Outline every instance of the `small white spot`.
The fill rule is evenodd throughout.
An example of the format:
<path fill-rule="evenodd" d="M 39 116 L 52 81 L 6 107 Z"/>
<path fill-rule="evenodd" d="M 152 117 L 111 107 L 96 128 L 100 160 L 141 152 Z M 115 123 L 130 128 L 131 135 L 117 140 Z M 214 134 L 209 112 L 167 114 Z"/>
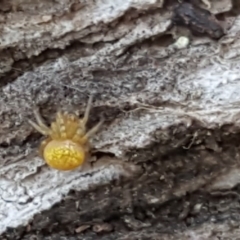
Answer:
<path fill-rule="evenodd" d="M 187 47 L 189 45 L 190 41 L 188 37 L 182 36 L 178 38 L 177 41 L 172 45 L 176 48 L 179 49 L 183 49 Z"/>

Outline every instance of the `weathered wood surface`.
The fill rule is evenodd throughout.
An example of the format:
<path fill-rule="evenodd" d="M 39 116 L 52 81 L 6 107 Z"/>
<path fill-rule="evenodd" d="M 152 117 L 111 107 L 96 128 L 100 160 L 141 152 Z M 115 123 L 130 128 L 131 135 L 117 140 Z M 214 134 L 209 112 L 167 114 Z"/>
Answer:
<path fill-rule="evenodd" d="M 202 8 L 208 8 L 211 13 L 216 15 L 226 34 L 219 39 L 214 39 L 212 30 L 200 28 L 196 19 L 191 27 L 203 30 L 207 35 L 192 36 L 186 28 L 173 28 L 173 9 L 179 1 L 141 0 L 48 1 L 20 0 L 16 2 L 1 1 L 0 8 L 0 92 L 0 159 L 0 225 L 1 239 L 172 239 L 238 239 L 240 216 L 239 212 L 240 134 L 240 79 L 239 50 L 240 12 L 237 1 L 223 0 L 195 2 Z M 71 172 L 59 172 L 49 168 L 36 153 L 42 137 L 28 125 L 27 120 L 32 117 L 33 108 L 37 105 L 46 121 L 50 123 L 59 109 L 83 113 L 89 94 L 95 95 L 89 126 L 97 122 L 102 116 L 106 119 L 105 124 L 93 140 L 94 156 L 100 159 L 97 167 L 85 174 L 78 170 Z M 177 40 L 182 35 L 189 44 L 182 47 Z M 114 160 L 111 165 L 107 164 L 108 159 Z M 210 21 L 206 26 L 213 26 Z"/>

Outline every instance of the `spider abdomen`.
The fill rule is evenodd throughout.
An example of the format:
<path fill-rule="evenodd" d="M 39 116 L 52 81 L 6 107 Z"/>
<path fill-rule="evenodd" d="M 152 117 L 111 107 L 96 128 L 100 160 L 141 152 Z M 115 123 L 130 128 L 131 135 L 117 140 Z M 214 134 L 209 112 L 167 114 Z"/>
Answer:
<path fill-rule="evenodd" d="M 85 154 L 84 148 L 70 140 L 66 140 L 62 141 L 63 140 L 56 141 L 58 140 L 53 140 L 48 143 L 44 149 L 43 154 L 43 156 L 48 165 L 58 170 L 64 170 L 62 171 L 72 170 L 80 166 L 84 163 L 86 155 Z"/>

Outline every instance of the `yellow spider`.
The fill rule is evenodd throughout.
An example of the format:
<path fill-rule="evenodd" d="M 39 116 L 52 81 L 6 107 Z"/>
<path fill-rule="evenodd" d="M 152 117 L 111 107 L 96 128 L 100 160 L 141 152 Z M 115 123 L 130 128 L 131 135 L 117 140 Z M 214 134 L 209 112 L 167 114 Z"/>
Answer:
<path fill-rule="evenodd" d="M 56 116 L 56 120 L 52 123 L 50 128 L 44 124 L 44 122 L 39 112 L 35 110 L 34 113 L 37 123 L 37 124 L 29 120 L 29 124 L 39 132 L 48 138 L 42 141 L 40 147 L 39 151 L 41 156 L 46 162 L 49 166 L 58 170 L 72 170 L 80 166 L 84 167 L 83 166 L 89 156 L 90 145 L 89 142 L 89 138 L 93 136 L 99 129 L 103 122 L 101 121 L 91 129 L 86 132 L 86 124 L 88 120 L 91 106 L 92 102 L 92 97 L 90 97 L 83 118 L 79 119 L 76 115 L 65 113 L 58 112 Z"/>

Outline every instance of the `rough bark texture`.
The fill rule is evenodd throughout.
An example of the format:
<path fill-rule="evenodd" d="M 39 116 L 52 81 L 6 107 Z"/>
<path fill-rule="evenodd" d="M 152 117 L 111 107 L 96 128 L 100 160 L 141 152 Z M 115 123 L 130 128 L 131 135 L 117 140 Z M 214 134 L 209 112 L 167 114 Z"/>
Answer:
<path fill-rule="evenodd" d="M 238 239 L 240 219 L 240 191 L 239 187 L 240 177 L 240 106 L 239 36 L 240 26 L 240 8 L 237 0 L 187 1 L 139 0 L 81 0 L 24 0 L 12 1 L 2 0 L 0 6 L 0 113 L 1 117 L 0 138 L 0 225 L 1 239 L 71 239 Z M 90 94 L 95 96 L 89 124 L 90 128 L 104 116 L 105 123 L 97 135 L 92 139 L 94 167 L 85 173 L 80 170 L 60 172 L 48 167 L 38 155 L 37 150 L 42 138 L 26 121 L 33 118 L 33 109 L 38 106 L 44 119 L 50 124 L 59 108 L 82 115 Z"/>

